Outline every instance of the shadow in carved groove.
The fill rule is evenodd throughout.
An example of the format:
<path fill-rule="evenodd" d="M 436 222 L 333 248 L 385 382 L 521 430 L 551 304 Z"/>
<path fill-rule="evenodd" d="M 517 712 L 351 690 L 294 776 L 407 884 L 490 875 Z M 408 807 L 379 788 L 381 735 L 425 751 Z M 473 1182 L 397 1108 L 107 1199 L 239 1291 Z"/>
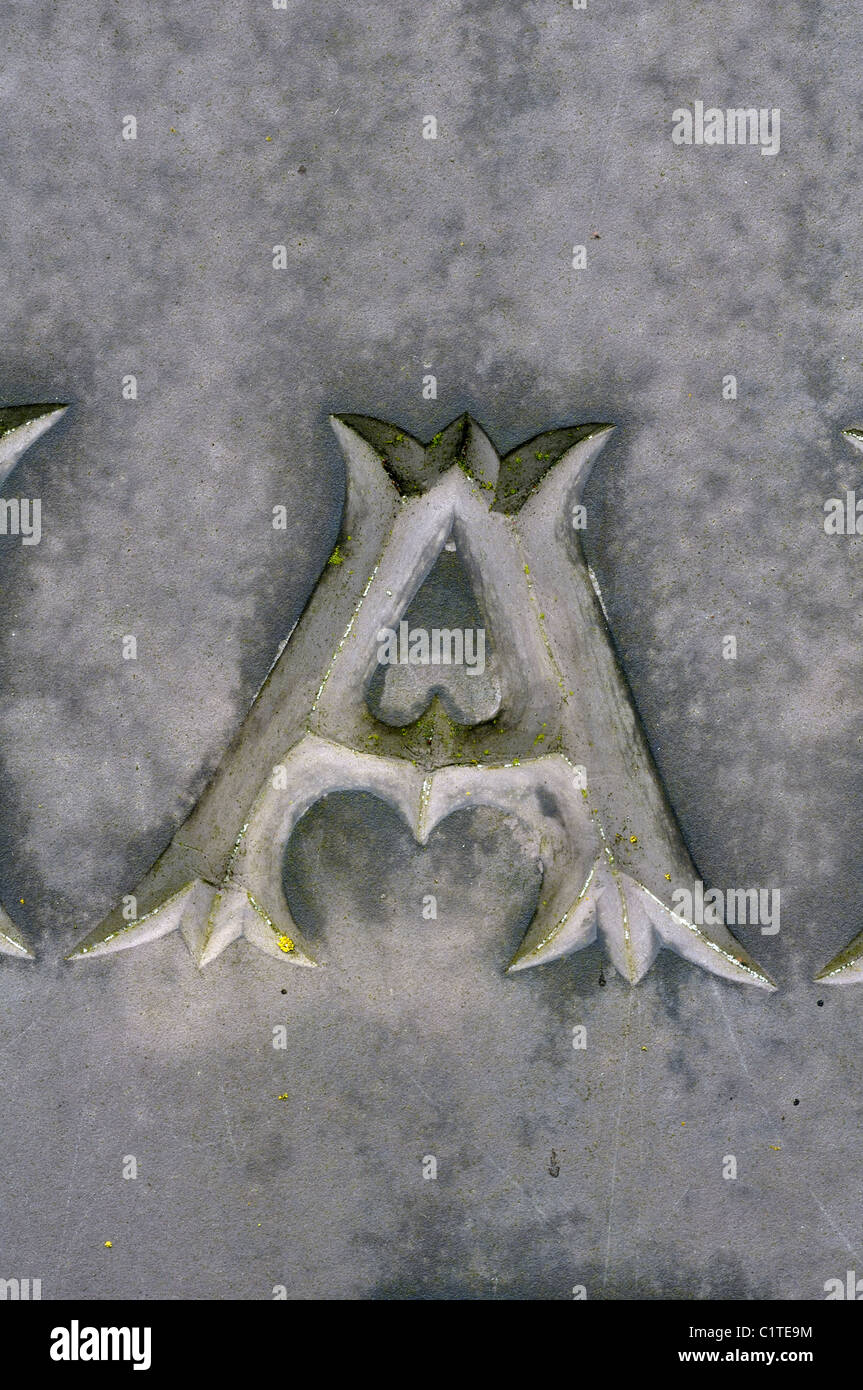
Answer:
<path fill-rule="evenodd" d="M 4 484 L 26 450 L 65 414 L 66 405 L 51 403 L 0 408 L 0 487 Z M 0 905 L 0 953 L 26 959 L 34 959 L 20 931 L 4 908 Z"/>

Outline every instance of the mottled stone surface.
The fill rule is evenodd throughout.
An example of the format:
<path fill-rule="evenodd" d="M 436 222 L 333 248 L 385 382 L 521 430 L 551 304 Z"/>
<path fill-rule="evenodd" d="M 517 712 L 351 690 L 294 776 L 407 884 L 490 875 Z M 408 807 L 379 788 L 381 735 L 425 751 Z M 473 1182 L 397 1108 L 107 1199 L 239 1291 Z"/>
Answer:
<path fill-rule="evenodd" d="M 863 423 L 863 277 L 859 249 L 859 15 L 835 2 L 744 5 L 537 2 L 321 5 L 133 0 L 98 5 L 10 0 L 3 13 L 0 401 L 69 400 L 68 416 L 27 454 L 3 494 L 43 499 L 42 544 L 0 540 L 0 888 L 40 956 L 36 965 L 0 960 L 2 1277 L 41 1277 L 44 1296 L 268 1298 L 283 1283 L 292 1297 L 565 1298 L 581 1283 L 591 1297 L 823 1297 L 824 1280 L 863 1267 L 859 1182 L 863 989 L 814 986 L 810 977 L 860 929 L 863 678 L 859 539 L 824 536 L 822 502 L 862 480 L 840 428 Z M 425 438 L 468 408 L 506 449 L 552 425 L 595 419 L 619 425 L 589 483 L 587 546 L 649 735 L 690 848 L 708 884 L 781 888 L 781 933 L 737 932 L 782 988 L 773 997 L 721 983 L 665 952 L 635 991 L 605 967 L 598 947 L 516 978 L 501 974 L 538 891 L 534 861 L 502 816 L 453 817 L 423 852 L 385 815 L 343 798 L 315 811 L 289 855 L 297 900 L 328 947 L 328 969 L 283 971 L 241 942 L 200 976 L 177 935 L 140 951 L 72 968 L 62 956 L 144 872 L 201 791 L 333 548 L 344 482 L 328 412 L 376 413 Z M 781 153 L 671 145 L 671 110 L 695 102 L 782 108 Z M 422 923 L 416 902 L 438 880 L 439 921 Z M 420 395 L 426 362 L 439 380 L 436 402 Z M 121 660 L 123 634 L 138 637 L 138 661 Z M 138 375 L 140 399 L 123 401 L 119 382 Z M 721 638 L 736 633 L 739 659 L 722 661 Z M 722 401 L 724 374 L 738 376 L 739 400 Z M 123 115 L 137 115 L 138 140 L 120 139 Z M 426 113 L 439 118 L 438 141 L 420 138 Z M 573 1025 L 587 1025 L 588 1049 L 572 1050 Z M 288 507 L 288 531 L 270 526 L 276 504 Z M 437 1181 L 420 1176 L 425 1154 L 438 1157 Z M 273 245 L 287 246 L 287 270 L 272 269 Z M 587 270 L 570 267 L 577 243 L 587 245 Z M 738 1158 L 737 1181 L 721 1178 L 726 1154 Z M 287 1051 L 270 1044 L 277 1024 L 288 1025 Z M 128 1154 L 140 1163 L 136 1182 L 120 1175 Z"/>

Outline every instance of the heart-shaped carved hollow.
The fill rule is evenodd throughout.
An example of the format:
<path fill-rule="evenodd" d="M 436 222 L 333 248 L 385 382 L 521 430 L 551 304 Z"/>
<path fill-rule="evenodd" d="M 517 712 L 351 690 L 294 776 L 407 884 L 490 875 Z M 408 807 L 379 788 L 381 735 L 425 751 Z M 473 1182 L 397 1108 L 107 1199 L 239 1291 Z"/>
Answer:
<path fill-rule="evenodd" d="M 300 820 L 312 806 L 333 791 L 362 790 L 382 799 L 401 816 L 419 845 L 426 845 L 433 828 L 456 811 L 487 804 L 513 813 L 538 832 L 543 870 L 542 902 L 530 938 L 546 941 L 558 927 L 562 931 L 571 908 L 581 897 L 600 850 L 597 833 L 566 760 L 555 754 L 524 765 L 496 768 L 452 766 L 428 775 L 404 762 L 359 753 L 311 735 L 304 738 L 283 763 L 286 786 L 268 784 L 261 793 L 229 871 L 230 887 L 265 908 L 276 935 L 287 935 L 307 960 L 310 952 L 290 914 L 282 879 L 283 852 Z M 233 912 L 227 901 L 220 916 Z"/>
<path fill-rule="evenodd" d="M 498 974 L 512 959 L 539 904 L 543 880 L 540 844 L 535 827 L 509 812 L 485 805 L 452 813 L 432 830 L 425 846 L 419 846 L 403 817 L 380 798 L 364 792 L 334 792 L 310 808 L 297 824 L 283 856 L 282 881 L 291 915 L 322 966 L 336 968 L 376 992 L 383 983 L 412 995 L 420 977 L 448 992 L 470 993 L 480 974 Z"/>
<path fill-rule="evenodd" d="M 465 727 L 494 719 L 501 707 L 502 689 L 495 668 L 492 634 L 454 540 L 450 538 L 403 612 L 396 626 L 378 630 L 378 664 L 366 688 L 366 704 L 374 718 L 391 727 L 404 728 L 416 723 L 437 696 L 448 720 Z"/>

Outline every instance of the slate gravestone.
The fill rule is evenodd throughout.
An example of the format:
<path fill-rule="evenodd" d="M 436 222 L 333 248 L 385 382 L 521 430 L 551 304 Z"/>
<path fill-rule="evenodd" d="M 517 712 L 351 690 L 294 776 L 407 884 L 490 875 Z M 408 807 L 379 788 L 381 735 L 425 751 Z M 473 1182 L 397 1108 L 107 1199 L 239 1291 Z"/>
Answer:
<path fill-rule="evenodd" d="M 841 431 L 863 424 L 856 49 L 863 20 L 838 3 L 711 7 L 433 2 L 420 8 L 238 0 L 201 8 L 160 0 L 85 7 L 30 0 L 4 10 L 1 405 L 63 401 L 67 413 L 24 453 L 2 496 L 41 503 L 41 540 L 0 536 L 0 898 L 37 959 L 1 957 L 3 1278 L 41 1279 L 42 1298 L 442 1299 L 820 1298 L 862 1266 L 857 1148 L 863 991 L 812 979 L 859 931 L 863 683 L 858 534 L 825 530 L 825 503 L 860 488 L 859 457 Z M 329 414 L 375 415 L 425 442 L 467 410 L 505 453 L 544 430 L 594 421 L 616 425 L 586 487 L 583 544 L 669 799 L 706 888 L 781 893 L 781 919 L 734 926 L 737 941 L 780 987 L 774 994 L 720 980 L 666 950 L 632 987 L 598 944 L 516 976 L 504 973 L 542 893 L 536 845 L 513 818 L 491 808 L 450 817 L 424 847 L 363 793 L 318 804 L 299 828 L 284 863 L 295 916 L 328 965 L 298 970 L 237 940 L 201 972 L 177 934 L 94 961 L 64 958 L 143 877 L 203 793 L 338 542 L 345 474 Z M 709 109 L 759 112 L 755 141 L 706 140 Z"/>

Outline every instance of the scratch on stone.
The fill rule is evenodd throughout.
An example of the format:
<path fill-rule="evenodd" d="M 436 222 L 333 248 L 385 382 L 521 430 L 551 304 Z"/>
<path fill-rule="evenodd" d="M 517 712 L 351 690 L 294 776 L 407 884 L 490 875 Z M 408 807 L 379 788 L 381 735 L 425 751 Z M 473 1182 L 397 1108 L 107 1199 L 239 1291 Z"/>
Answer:
<path fill-rule="evenodd" d="M 721 1012 L 742 1069 L 759 1106 L 763 1117 L 771 1126 L 776 1123 L 763 1099 L 762 1094 L 751 1073 L 736 1033 L 726 1011 L 720 990 L 715 982 L 711 982 Z M 802 1186 L 832 1230 L 855 1260 L 860 1263 L 863 1259 L 844 1232 L 836 1223 L 808 1182 L 804 1180 Z M 783 1155 L 794 1158 L 786 1137 L 783 1142 Z M 793 1166 L 797 1168 L 796 1158 Z"/>
<path fill-rule="evenodd" d="M 235 1158 L 239 1160 L 240 1155 L 236 1144 L 228 1110 L 223 1079 L 220 1076 L 219 1081 L 220 1090 L 222 1098 L 222 1107 L 225 1119 L 227 1133 Z"/>
<path fill-rule="evenodd" d="M 624 1060 L 615 1130 L 612 1167 L 607 1220 L 605 1257 L 603 1274 L 602 1289 L 605 1290 L 609 1267 L 614 1203 L 623 1106 L 628 1072 L 629 1054 L 628 1043 L 629 1039 L 634 995 L 630 992 L 624 1034 Z"/>

